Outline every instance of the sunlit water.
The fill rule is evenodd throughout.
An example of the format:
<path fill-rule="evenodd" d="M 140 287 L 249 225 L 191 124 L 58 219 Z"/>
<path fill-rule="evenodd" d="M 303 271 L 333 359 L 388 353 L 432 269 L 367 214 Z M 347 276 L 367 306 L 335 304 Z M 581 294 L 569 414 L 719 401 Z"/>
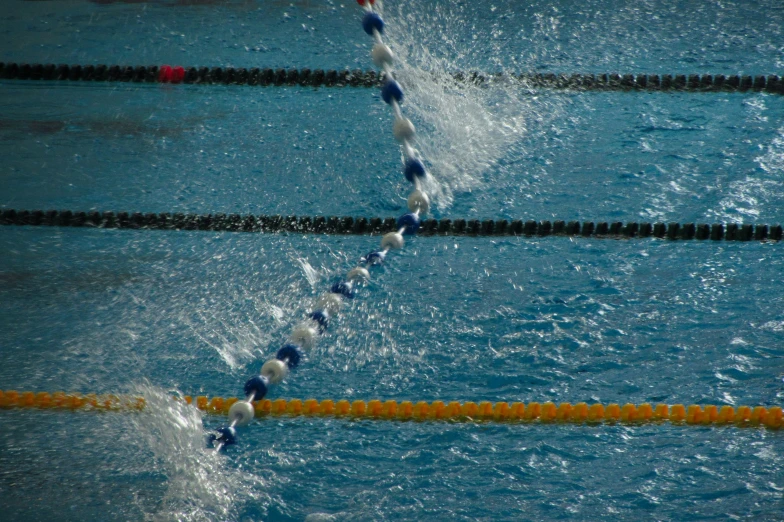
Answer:
<path fill-rule="evenodd" d="M 223 421 L 167 399 L 172 394 L 235 396 L 325 289 L 377 243 L 377 238 L 2 227 L 0 236 L 0 389 L 143 394 L 149 408 L 134 415 L 5 411 L 0 415 L 0 507 L 10 520 L 520 520 L 780 518 L 784 488 L 781 433 L 755 429 L 611 426 L 467 425 L 300 419 L 263 419 L 240 431 L 239 443 L 220 456 L 205 450 L 205 433 Z M 784 98 L 765 94 L 586 93 L 537 91 L 504 82 L 482 87 L 453 82 L 454 70 L 762 74 L 782 73 L 782 7 L 776 2 L 708 2 L 692 6 L 661 2 L 550 4 L 387 1 L 383 12 L 407 97 L 403 109 L 420 131 L 416 146 L 429 166 L 436 217 L 779 223 L 784 205 Z M 771 405 L 784 403 L 782 260 L 779 244 L 537 238 L 432 238 L 416 238 L 378 270 L 298 370 L 269 396 L 364 399 L 649 402 Z M 376 90 L 24 83 L 0 81 L 0 204 L 4 207 L 315 215 L 394 216 L 404 212 L 407 190 L 388 112 Z M 371 42 L 361 30 L 355 2 L 160 1 L 13 2 L 0 24 L 0 60 L 67 63 L 160 63 L 253 67 L 368 68 Z"/>

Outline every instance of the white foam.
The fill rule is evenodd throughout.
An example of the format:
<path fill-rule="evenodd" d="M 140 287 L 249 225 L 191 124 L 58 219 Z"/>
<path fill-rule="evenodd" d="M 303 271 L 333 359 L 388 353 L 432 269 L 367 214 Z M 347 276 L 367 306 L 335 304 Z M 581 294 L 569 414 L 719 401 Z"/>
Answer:
<path fill-rule="evenodd" d="M 780 175 L 784 174 L 784 126 L 778 130 L 779 134 L 771 140 L 771 143 L 767 145 L 764 154 L 754 159 L 763 170 L 769 174 Z"/>
<path fill-rule="evenodd" d="M 149 385 L 139 385 L 135 391 L 146 399 L 145 411 L 133 416 L 133 422 L 141 449 L 150 451 L 154 460 L 149 467 L 166 476 L 164 498 L 153 513 L 146 513 L 146 518 L 152 520 L 224 520 L 233 518 L 239 506 L 249 501 L 263 502 L 265 482 L 259 477 L 232 469 L 224 456 L 204 448 L 206 437 L 202 422 L 202 415 L 199 410 L 182 402 L 172 400 L 171 394 Z M 148 511 L 150 506 L 141 506 Z"/>
<path fill-rule="evenodd" d="M 386 32 L 388 40 L 398 59 L 395 65 L 396 77 L 403 87 L 406 95 L 403 106 L 404 112 L 417 124 L 418 138 L 414 145 L 424 159 L 435 179 L 425 183 L 424 189 L 441 208 L 450 207 L 454 191 L 469 191 L 480 186 L 485 176 L 502 156 L 507 155 L 511 146 L 520 141 L 526 130 L 526 119 L 531 110 L 529 102 L 521 96 L 521 87 L 515 82 L 496 81 L 482 85 L 456 81 L 451 74 L 457 70 L 483 69 L 476 60 L 473 64 L 465 43 L 454 40 L 468 31 L 471 14 L 462 6 L 456 5 L 423 7 L 418 1 L 397 3 Z M 491 45 L 485 47 L 492 56 L 482 55 L 482 64 L 493 63 L 492 55 L 502 56 L 505 49 Z"/>

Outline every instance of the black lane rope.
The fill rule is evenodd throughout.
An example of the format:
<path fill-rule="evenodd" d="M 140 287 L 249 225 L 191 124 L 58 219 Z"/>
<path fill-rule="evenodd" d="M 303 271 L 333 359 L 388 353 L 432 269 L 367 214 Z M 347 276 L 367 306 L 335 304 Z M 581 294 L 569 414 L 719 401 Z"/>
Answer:
<path fill-rule="evenodd" d="M 55 211 L 3 209 L 0 213 L 0 225 L 76 227 L 154 230 L 187 230 L 270 233 L 283 232 L 341 235 L 361 235 L 382 234 L 398 230 L 397 218 L 364 218 L 324 216 L 308 217 L 268 215 L 157 213 L 94 211 L 84 212 L 65 210 Z M 542 237 L 551 235 L 600 238 L 657 238 L 674 240 L 779 241 L 783 239 L 782 225 L 739 224 L 733 223 L 696 224 L 692 223 L 602 222 L 511 220 L 426 219 L 421 221 L 418 235 L 461 236 L 535 236 Z"/>
<path fill-rule="evenodd" d="M 329 70 L 214 67 L 150 66 L 39 64 L 0 63 L 0 79 L 16 80 L 71 81 L 153 83 L 217 84 L 234 85 L 269 86 L 379 87 L 383 82 L 385 74 L 370 70 Z M 454 80 L 481 85 L 494 82 L 518 82 L 525 87 L 573 90 L 626 91 L 638 90 L 653 91 L 720 92 L 763 92 L 784 94 L 784 80 L 776 75 L 729 75 L 691 74 L 687 75 L 581 74 L 525 73 L 518 75 L 472 72 L 452 72 Z"/>

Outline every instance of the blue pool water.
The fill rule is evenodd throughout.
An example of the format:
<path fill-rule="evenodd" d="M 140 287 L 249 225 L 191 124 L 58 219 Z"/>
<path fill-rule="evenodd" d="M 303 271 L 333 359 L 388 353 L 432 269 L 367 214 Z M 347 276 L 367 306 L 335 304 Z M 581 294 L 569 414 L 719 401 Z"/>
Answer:
<path fill-rule="evenodd" d="M 0 240 L 0 389 L 145 394 L 150 407 L 138 415 L 0 411 L 0 518 L 10 520 L 702 520 L 735 519 L 780 520 L 784 502 L 783 433 L 754 429 L 669 426 L 484 425 L 265 418 L 241 430 L 238 444 L 221 456 L 204 452 L 204 431 L 223 422 L 169 402 L 166 393 L 236 396 L 324 290 L 378 242 L 374 237 L 353 237 L 1 227 Z M 421 131 L 417 144 L 436 179 L 435 218 L 781 223 L 784 204 L 784 97 L 759 93 L 584 93 L 456 86 L 433 80 L 430 71 L 457 70 L 782 75 L 784 10 L 778 2 L 587 2 L 432 2 L 387 0 L 384 13 L 408 98 L 403 109 Z M 380 269 L 303 363 L 270 397 L 424 400 L 545 401 L 781 405 L 784 400 L 784 307 L 780 243 L 542 238 L 414 237 Z M 404 213 L 407 190 L 387 108 L 373 89 L 58 83 L 0 81 L 0 207 L 119 211 L 394 216 Z M 0 23 L 0 61 L 367 69 L 371 43 L 359 26 L 360 10 L 353 1 L 9 1 Z"/>

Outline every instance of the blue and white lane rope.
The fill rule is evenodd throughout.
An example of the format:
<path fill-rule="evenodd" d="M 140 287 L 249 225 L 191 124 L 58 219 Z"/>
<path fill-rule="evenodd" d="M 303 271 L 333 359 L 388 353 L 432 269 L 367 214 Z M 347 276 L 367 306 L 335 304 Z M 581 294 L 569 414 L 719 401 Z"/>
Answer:
<path fill-rule="evenodd" d="M 407 180 L 414 184 L 415 189 L 409 197 L 408 204 L 409 209 L 413 212 L 422 207 L 422 214 L 426 213 L 429 206 L 429 199 L 425 193 L 420 190 L 420 181 L 426 177 L 427 173 L 424 165 L 411 144 L 415 135 L 415 127 L 409 119 L 403 116 L 400 108 L 403 98 L 403 89 L 396 80 L 392 67 L 395 57 L 391 50 L 383 41 L 382 36 L 385 25 L 381 16 L 374 12 L 372 6 L 375 0 L 357 0 L 366 12 L 362 21 L 362 26 L 366 33 L 374 38 L 375 43 L 371 52 L 371 57 L 375 65 L 383 70 L 385 79 L 381 91 L 382 99 L 391 106 L 394 114 L 393 133 L 400 144 L 405 156 L 404 167 L 404 174 Z"/>
<path fill-rule="evenodd" d="M 415 186 L 407 201 L 409 212 L 398 219 L 398 230 L 381 236 L 380 250 L 372 251 L 361 258 L 359 264 L 348 272 L 345 278 L 332 286 L 330 292 L 323 294 L 317 301 L 307 319 L 292 330 L 286 344 L 278 350 L 275 356 L 264 363 L 259 374 L 248 380 L 244 386 L 245 400 L 235 402 L 228 411 L 229 424 L 219 428 L 209 437 L 217 452 L 225 447 L 236 443 L 236 428 L 247 425 L 255 416 L 254 402 L 264 398 L 272 385 L 280 383 L 293 370 L 298 366 L 305 353 L 314 347 L 318 339 L 325 331 L 331 318 L 337 316 L 344 301 L 354 299 L 356 286 L 370 279 L 369 268 L 382 263 L 391 250 L 402 249 L 405 243 L 404 235 L 413 235 L 418 231 L 421 221 L 420 216 L 428 213 L 430 205 L 429 197 L 420 187 L 421 181 L 428 175 L 424 165 L 411 144 L 415 136 L 415 128 L 409 119 L 403 116 L 400 106 L 403 100 L 403 89 L 395 79 L 392 67 L 394 56 L 391 50 L 382 40 L 384 25 L 382 18 L 372 10 L 373 0 L 357 0 L 366 12 L 362 21 L 363 30 L 374 38 L 375 42 L 371 52 L 372 61 L 383 70 L 386 79 L 381 89 L 382 100 L 392 107 L 394 116 L 393 133 L 400 144 L 405 157 L 404 164 L 404 176 Z"/>

